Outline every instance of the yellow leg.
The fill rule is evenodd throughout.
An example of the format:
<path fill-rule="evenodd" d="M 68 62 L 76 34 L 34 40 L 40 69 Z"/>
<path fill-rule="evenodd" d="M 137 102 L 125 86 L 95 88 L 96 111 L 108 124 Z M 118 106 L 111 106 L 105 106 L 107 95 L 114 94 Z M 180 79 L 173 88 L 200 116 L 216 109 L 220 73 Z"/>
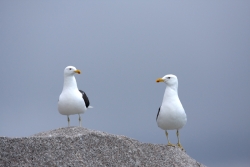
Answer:
<path fill-rule="evenodd" d="M 171 146 L 175 147 L 175 145 L 171 143 L 170 142 L 168 136 L 168 132 L 166 130 L 165 132 L 168 142 L 167 146 Z"/>
<path fill-rule="evenodd" d="M 79 113 L 79 127 L 81 127 L 82 126 L 81 121 L 81 117 Z"/>
<path fill-rule="evenodd" d="M 184 150 L 184 149 L 181 144 L 180 142 L 179 135 L 179 131 L 178 129 L 176 133 L 178 140 L 177 146 L 181 149 Z"/>
<path fill-rule="evenodd" d="M 67 116 L 68 120 L 68 128 L 70 125 L 70 120 L 69 116 Z"/>

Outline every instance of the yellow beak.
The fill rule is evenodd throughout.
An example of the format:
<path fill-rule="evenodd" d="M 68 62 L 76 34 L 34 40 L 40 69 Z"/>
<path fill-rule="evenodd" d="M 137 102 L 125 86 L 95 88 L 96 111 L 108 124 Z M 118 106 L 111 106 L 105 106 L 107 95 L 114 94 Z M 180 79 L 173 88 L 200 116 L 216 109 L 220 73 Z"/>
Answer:
<path fill-rule="evenodd" d="M 76 70 L 73 72 L 80 74 L 82 72 L 80 70 Z"/>
<path fill-rule="evenodd" d="M 156 83 L 163 82 L 165 81 L 161 78 L 159 78 L 155 81 L 158 82 Z"/>

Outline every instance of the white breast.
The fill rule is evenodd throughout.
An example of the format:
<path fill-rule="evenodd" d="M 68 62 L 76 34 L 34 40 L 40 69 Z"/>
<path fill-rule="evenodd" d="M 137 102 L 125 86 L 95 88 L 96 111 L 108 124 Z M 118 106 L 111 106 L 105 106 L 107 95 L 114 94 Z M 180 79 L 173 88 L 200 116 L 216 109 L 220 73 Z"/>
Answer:
<path fill-rule="evenodd" d="M 164 130 L 170 130 L 179 129 L 183 127 L 186 124 L 187 120 L 186 114 L 184 109 L 179 99 L 177 92 L 170 89 L 166 89 L 163 100 L 157 120 L 157 123 L 160 128 Z"/>
<path fill-rule="evenodd" d="M 157 119 L 157 123 L 160 128 L 164 130 L 169 130 L 180 129 L 186 124 L 187 120 L 186 114 L 182 106 L 180 109 L 180 107 L 170 106 L 163 106 L 165 105 L 161 106 L 160 112 Z"/>
<path fill-rule="evenodd" d="M 77 90 L 70 90 L 68 91 L 63 91 L 60 96 L 59 99 L 58 104 L 58 108 L 59 112 L 63 115 L 67 115 L 80 114 L 85 112 L 86 110 L 85 102 L 84 101 L 82 97 L 82 94 Z"/>

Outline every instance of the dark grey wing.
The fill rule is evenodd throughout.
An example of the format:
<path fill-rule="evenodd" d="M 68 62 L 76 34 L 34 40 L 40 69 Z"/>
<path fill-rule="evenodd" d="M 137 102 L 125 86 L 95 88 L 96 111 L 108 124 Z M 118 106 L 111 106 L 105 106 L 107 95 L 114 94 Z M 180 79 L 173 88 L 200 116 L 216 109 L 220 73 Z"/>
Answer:
<path fill-rule="evenodd" d="M 88 108 L 88 107 L 90 104 L 89 100 L 85 92 L 81 90 L 78 90 L 82 93 L 82 97 L 85 103 L 86 108 Z"/>
<path fill-rule="evenodd" d="M 159 107 L 156 119 L 157 121 L 158 117 L 158 116 L 160 112 L 160 107 Z"/>

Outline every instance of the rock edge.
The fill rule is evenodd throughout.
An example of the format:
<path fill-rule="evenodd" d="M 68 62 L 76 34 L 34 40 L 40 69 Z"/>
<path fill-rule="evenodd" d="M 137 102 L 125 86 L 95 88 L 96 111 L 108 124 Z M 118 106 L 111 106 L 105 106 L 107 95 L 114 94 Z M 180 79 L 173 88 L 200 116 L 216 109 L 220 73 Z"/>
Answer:
<path fill-rule="evenodd" d="M 176 147 L 171 147 L 164 145 L 158 144 L 142 143 L 136 140 L 120 135 L 114 135 L 103 132 L 91 130 L 80 127 L 66 127 L 36 134 L 30 137 L 14 138 L 4 137 L 0 137 L 0 166 L 46 166 L 50 167 L 55 166 L 71 167 L 76 166 L 106 166 L 133 167 L 131 166 L 142 167 L 205 167 L 204 165 L 198 162 Z"/>

